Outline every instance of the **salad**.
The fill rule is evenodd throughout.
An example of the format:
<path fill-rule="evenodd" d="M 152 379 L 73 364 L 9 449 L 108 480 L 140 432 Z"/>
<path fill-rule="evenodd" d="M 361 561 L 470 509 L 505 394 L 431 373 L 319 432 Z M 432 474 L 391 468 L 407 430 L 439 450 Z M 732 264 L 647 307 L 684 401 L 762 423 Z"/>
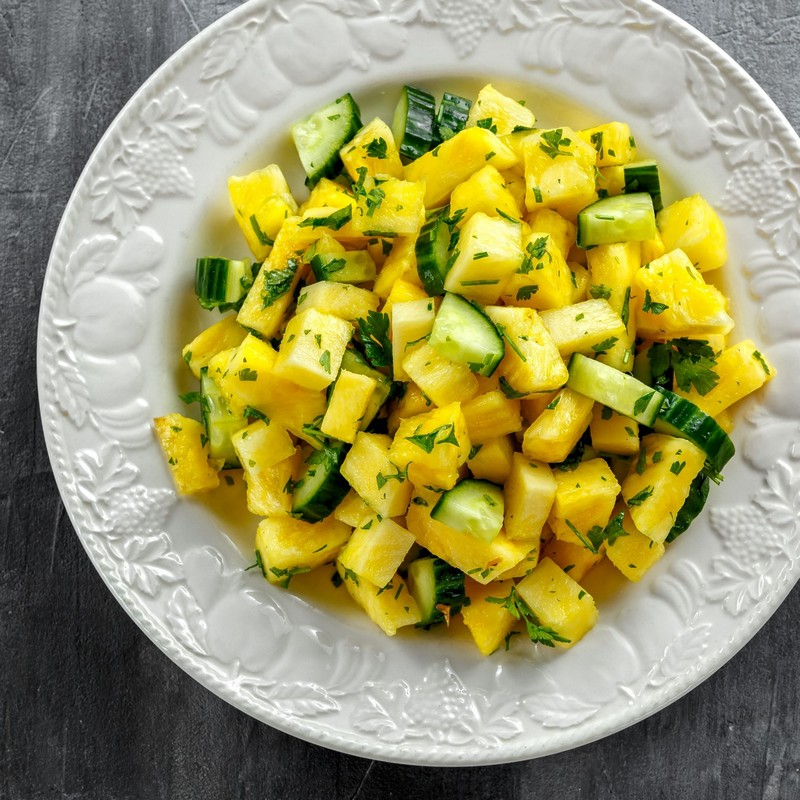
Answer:
<path fill-rule="evenodd" d="M 733 454 L 731 406 L 773 378 L 776 370 L 751 340 L 730 340 L 734 325 L 725 295 L 705 278 L 727 262 L 726 230 L 712 207 L 699 194 L 664 204 L 658 164 L 640 157 L 628 124 L 615 121 L 584 130 L 538 128 L 532 109 L 488 84 L 471 100 L 446 92 L 439 101 L 419 88 L 404 86 L 391 125 L 378 118 L 363 124 L 357 102 L 347 93 L 291 127 L 310 193 L 299 203 L 277 163 L 228 182 L 233 211 L 254 258 L 246 260 L 210 257 L 197 259 L 194 288 L 201 306 L 224 315 L 185 346 L 182 357 L 200 387 L 183 400 L 200 402 L 201 420 L 174 413 L 155 419 L 155 430 L 180 494 L 214 491 L 227 470 L 243 470 L 249 511 L 261 518 L 255 533 L 256 565 L 269 583 L 288 588 L 296 575 L 317 570 L 321 581 L 334 580 L 388 636 L 407 625 L 426 630 L 462 619 L 482 654 L 492 653 L 517 634 L 546 646 L 571 648 L 594 626 L 599 613 L 582 582 L 604 560 L 631 581 L 639 581 L 702 510 L 710 489 Z"/>

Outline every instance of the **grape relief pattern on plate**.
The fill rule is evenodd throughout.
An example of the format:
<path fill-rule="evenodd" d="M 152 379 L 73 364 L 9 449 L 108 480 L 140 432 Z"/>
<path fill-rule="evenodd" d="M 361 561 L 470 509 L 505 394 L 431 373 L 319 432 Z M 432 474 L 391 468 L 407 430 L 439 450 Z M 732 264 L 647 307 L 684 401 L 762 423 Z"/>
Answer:
<path fill-rule="evenodd" d="M 752 214 L 756 187 L 780 174 L 783 206 L 772 197 L 757 225 L 767 247 L 747 259 L 751 289 L 764 302 L 774 303 L 778 291 L 798 288 L 797 154 L 788 151 L 770 114 L 741 105 L 725 110 L 726 77 L 698 39 L 695 48 L 677 48 L 666 16 L 644 3 L 590 0 L 556 4 L 547 0 L 469 0 L 461 5 L 447 0 L 282 0 L 249 4 L 204 48 L 199 76 L 206 95 L 193 99 L 176 84 L 148 94 L 85 178 L 92 231 L 54 261 L 41 334 L 49 350 L 45 373 L 51 398 L 42 404 L 46 428 L 56 446 L 55 462 L 82 537 L 107 578 L 153 638 L 191 672 L 256 715 L 321 741 L 324 729 L 303 727 L 303 720 L 330 720 L 333 737 L 347 735 L 350 748 L 373 754 L 375 740 L 386 746 L 410 745 L 407 751 L 424 760 L 431 744 L 437 753 L 484 752 L 538 731 L 568 730 L 593 719 L 620 700 L 658 703 L 676 682 L 686 682 L 714 641 L 705 613 L 716 603 L 730 616 L 756 618 L 795 573 L 800 550 L 797 528 L 800 486 L 797 467 L 785 458 L 787 441 L 791 441 L 790 460 L 799 457 L 797 412 L 768 402 L 767 427 L 781 426 L 767 458 L 749 430 L 744 453 L 765 479 L 752 504 L 711 509 L 711 525 L 724 546 L 706 570 L 692 561 L 676 562 L 643 597 L 638 613 L 670 614 L 667 644 L 653 653 L 640 624 L 598 630 L 587 643 L 603 654 L 616 653 L 626 669 L 598 679 L 591 692 L 573 691 L 582 666 L 574 651 L 562 655 L 556 682 L 536 656 L 528 664 L 540 683 L 529 694 L 509 695 L 500 670 L 475 685 L 446 658 L 435 660 L 419 678 L 381 680 L 387 660 L 382 650 L 331 637 L 320 625 L 310 625 L 302 601 L 267 591 L 262 580 L 214 547 L 177 547 L 168 530 L 176 499 L 172 490 L 146 485 L 131 455 L 150 442 L 150 406 L 142 396 L 140 349 L 148 322 L 147 297 L 157 290 L 169 234 L 152 221 L 162 198 L 192 198 L 200 162 L 191 160 L 205 134 L 224 145 L 240 141 L 262 110 L 282 104 L 295 87 L 320 83 L 342 68 L 368 69 L 373 59 L 393 59 L 404 53 L 416 24 L 439 30 L 461 59 L 474 53 L 489 31 L 518 36 L 521 63 L 546 75 L 566 69 L 576 80 L 609 81 L 621 106 L 638 104 L 652 121 L 653 131 L 685 158 L 704 157 L 715 144 L 733 172 L 720 203 L 729 215 Z M 626 81 L 624 56 L 606 59 L 606 72 L 580 59 L 588 35 L 599 26 L 610 51 L 658 55 L 656 72 L 678 74 L 682 79 L 643 98 Z M 314 60 L 299 59 L 291 37 L 308 28 L 326 31 Z M 267 651 L 228 622 L 244 618 L 278 645 Z M 83 443 L 68 462 L 60 423 L 67 418 Z M 766 345 L 794 348 L 785 326 L 773 331 Z M 304 659 L 326 667 L 317 677 L 297 676 Z M 762 534 L 760 552 L 754 555 L 748 533 Z M 758 146 L 766 125 L 772 145 Z M 760 412 L 755 408 L 747 417 L 757 425 Z M 106 316 L 85 313 L 100 305 Z M 652 48 L 653 30 L 663 40 Z M 254 81 L 268 70 L 271 81 Z M 312 16 L 326 25 L 308 26 Z"/>

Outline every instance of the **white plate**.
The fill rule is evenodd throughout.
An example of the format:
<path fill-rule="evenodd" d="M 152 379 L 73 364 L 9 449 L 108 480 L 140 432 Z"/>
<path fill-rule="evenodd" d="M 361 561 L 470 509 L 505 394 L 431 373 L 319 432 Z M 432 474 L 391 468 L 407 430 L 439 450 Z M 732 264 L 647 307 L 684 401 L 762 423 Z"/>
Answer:
<path fill-rule="evenodd" d="M 338 750 L 390 761 L 446 765 L 505 762 L 549 754 L 587 743 L 652 714 L 701 682 L 747 642 L 783 600 L 800 574 L 798 419 L 800 341 L 800 150 L 797 136 L 764 93 L 728 57 L 686 24 L 650 2 L 606 0 L 252 0 L 197 36 L 146 82 L 104 136 L 74 191 L 57 235 L 43 290 L 38 346 L 42 417 L 52 464 L 66 508 L 86 550 L 114 595 L 153 641 L 193 677 L 243 711 L 289 733 Z M 349 89 L 370 113 L 389 114 L 402 82 L 472 91 L 488 79 L 528 100 L 542 122 L 585 123 L 619 118 L 630 122 L 642 151 L 658 159 L 673 180 L 667 199 L 699 190 L 722 211 L 729 230 L 731 256 L 725 277 L 738 323 L 735 338 L 755 337 L 781 371 L 776 381 L 737 413 L 737 455 L 702 516 L 639 585 L 628 584 L 602 603 L 600 622 L 579 646 L 565 653 L 520 645 L 484 660 L 465 638 L 408 631 L 388 640 L 366 618 L 323 597 L 303 598 L 270 586 L 246 567 L 255 522 L 227 521 L 221 511 L 240 490 L 235 487 L 213 507 L 177 499 L 149 426 L 151 417 L 180 408 L 176 394 L 188 388 L 179 348 L 202 324 L 190 290 L 195 256 L 238 252 L 242 249 L 228 207 L 225 177 L 269 162 L 296 163 L 286 136 L 289 123 Z"/>

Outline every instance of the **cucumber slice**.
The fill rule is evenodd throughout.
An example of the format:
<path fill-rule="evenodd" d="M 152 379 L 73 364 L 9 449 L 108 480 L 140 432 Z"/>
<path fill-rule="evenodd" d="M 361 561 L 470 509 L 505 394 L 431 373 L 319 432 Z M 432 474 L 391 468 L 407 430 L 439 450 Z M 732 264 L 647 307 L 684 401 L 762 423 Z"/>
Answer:
<path fill-rule="evenodd" d="M 734 444 L 728 435 L 712 417 L 708 415 L 690 401 L 664 389 L 657 389 L 664 399 L 652 427 L 658 432 L 686 439 L 694 443 L 705 452 L 709 463 L 718 474 L 735 453 Z"/>
<path fill-rule="evenodd" d="M 451 361 L 468 365 L 472 371 L 487 377 L 493 374 L 505 355 L 505 344 L 503 338 L 491 320 L 479 305 L 458 295 L 446 292 L 435 318 L 429 344 L 443 356 Z"/>
<path fill-rule="evenodd" d="M 663 207 L 659 170 L 655 160 L 647 160 L 626 164 L 623 169 L 624 179 L 624 194 L 631 194 L 645 192 L 651 196 L 655 213 L 659 212 Z"/>
<path fill-rule="evenodd" d="M 339 152 L 344 145 L 351 140 L 362 126 L 359 108 L 353 97 L 348 93 L 315 112 L 305 119 L 295 123 L 291 128 L 291 135 L 303 166 L 307 174 L 306 185 L 311 187 L 324 177 L 333 177 L 343 168 Z"/>
<path fill-rule="evenodd" d="M 330 515 L 343 499 L 350 489 L 349 485 L 340 473 L 340 468 L 346 454 L 346 446 L 342 443 L 327 444 L 320 449 L 312 451 L 306 459 L 304 469 L 294 488 L 292 512 L 308 522 L 317 522 Z"/>
<path fill-rule="evenodd" d="M 444 281 L 451 265 L 449 262 L 450 254 L 451 229 L 447 220 L 448 207 L 431 217 L 422 227 L 418 236 L 415 247 L 418 274 L 423 287 L 428 295 L 435 296 L 443 294 L 444 290 Z"/>
<path fill-rule="evenodd" d="M 203 368 L 201 372 L 201 405 L 203 421 L 205 425 L 208 438 L 209 452 L 211 459 L 224 459 L 224 468 L 240 468 L 240 462 L 232 443 L 231 437 L 248 425 L 245 418 L 236 416 L 231 413 L 215 381 L 207 373 L 207 368 Z"/>
<path fill-rule="evenodd" d="M 350 372 L 366 376 L 372 378 L 377 382 L 377 386 L 373 393 L 360 426 L 361 431 L 367 429 L 390 396 L 393 382 L 383 373 L 373 368 L 360 354 L 353 350 L 347 348 L 342 359 L 341 368 Z"/>
<path fill-rule="evenodd" d="M 409 160 L 415 160 L 430 150 L 434 143 L 435 135 L 435 101 L 433 96 L 423 90 L 409 86 L 404 86 L 399 100 L 395 109 L 392 128 L 395 140 L 401 156 Z"/>
<path fill-rule="evenodd" d="M 240 307 L 255 278 L 259 265 L 255 269 L 249 260 L 233 260 L 222 258 L 199 258 L 196 263 L 195 280 L 195 292 L 201 306 L 206 309 L 218 308 L 221 312 Z"/>
<path fill-rule="evenodd" d="M 423 557 L 415 560 L 408 565 L 408 588 L 418 605 L 422 618 L 417 626 L 426 628 L 445 621 L 444 607 L 448 607 L 450 615 L 457 613 L 466 601 L 464 573 L 439 558 L 431 557 Z"/>
<path fill-rule="evenodd" d="M 657 390 L 648 386 L 630 375 L 598 361 L 576 353 L 571 357 L 568 367 L 569 372 L 568 387 L 648 427 L 652 428 L 665 397 Z"/>
<path fill-rule="evenodd" d="M 671 542 L 687 530 L 689 526 L 704 508 L 708 496 L 710 484 L 710 478 L 702 471 L 693 481 L 688 496 L 676 517 L 675 523 L 666 539 L 667 543 Z"/>
<path fill-rule="evenodd" d="M 604 244 L 609 244 L 633 241 L 644 241 L 656 238 L 656 224 L 653 200 L 649 193 L 642 192 L 633 194 L 621 195 L 602 199 L 583 209 L 578 215 L 578 224 L 577 245 L 583 248 Z"/>
<path fill-rule="evenodd" d="M 332 256 L 324 254 L 316 254 L 311 257 L 310 263 L 315 276 L 318 281 L 331 281 L 340 283 L 359 284 L 375 280 L 376 274 L 376 265 L 367 251 L 351 251 L 338 256 Z"/>
<path fill-rule="evenodd" d="M 488 481 L 469 479 L 462 481 L 442 495 L 431 513 L 432 518 L 458 531 L 470 534 L 486 542 L 490 542 L 494 540 L 502 528 L 504 519 L 504 501 L 502 488 Z"/>
<path fill-rule="evenodd" d="M 439 142 L 445 141 L 464 129 L 472 104 L 471 100 L 448 92 L 444 92 L 436 116 L 436 135 Z"/>

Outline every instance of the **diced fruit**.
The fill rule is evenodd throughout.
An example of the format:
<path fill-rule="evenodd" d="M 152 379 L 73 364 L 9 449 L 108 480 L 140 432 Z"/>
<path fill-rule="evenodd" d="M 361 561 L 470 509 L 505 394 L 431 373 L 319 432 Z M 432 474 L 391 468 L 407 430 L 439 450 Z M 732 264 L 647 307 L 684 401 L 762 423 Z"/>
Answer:
<path fill-rule="evenodd" d="M 511 436 L 503 436 L 495 439 L 490 439 L 479 445 L 473 445 L 470 451 L 470 457 L 467 463 L 473 477 L 490 481 L 501 485 L 507 480 L 512 468 L 512 459 L 514 451 L 514 442 Z"/>
<path fill-rule="evenodd" d="M 466 593 L 469 603 L 462 608 L 462 617 L 481 654 L 489 655 L 499 648 L 514 627 L 515 619 L 501 603 L 487 601 L 487 597 L 504 598 L 508 596 L 514 584 L 512 580 L 496 580 L 486 584 L 479 583 L 468 577 L 465 582 Z"/>
<path fill-rule="evenodd" d="M 405 380 L 407 376 L 402 366 L 403 359 L 423 342 L 431 332 L 436 314 L 434 301 L 431 297 L 422 299 L 399 302 L 395 302 L 391 307 L 391 326 L 392 356 L 395 380 Z"/>
<path fill-rule="evenodd" d="M 548 234 L 558 248 L 562 256 L 566 259 L 571 250 L 576 245 L 577 228 L 575 224 L 566 219 L 555 211 L 542 208 L 531 213 L 525 218 L 531 230 Z"/>
<path fill-rule="evenodd" d="M 576 352 L 601 354 L 613 347 L 620 338 L 626 334 L 626 329 L 620 317 L 605 299 L 591 299 L 583 302 L 557 309 L 553 309 L 540 312 L 541 319 L 561 354 L 565 358 Z"/>
<path fill-rule="evenodd" d="M 382 308 L 382 312 L 391 315 L 391 310 L 395 303 L 405 302 L 422 299 L 425 300 L 429 299 L 424 290 L 418 285 L 402 279 L 398 279 L 394 284 Z"/>
<path fill-rule="evenodd" d="M 623 575 L 631 581 L 638 582 L 649 569 L 664 555 L 665 547 L 663 543 L 655 542 L 641 533 L 636 527 L 629 513 L 625 513 L 622 520 L 622 526 L 627 535 L 618 537 L 606 550 L 606 556 Z M 624 505 L 620 505 L 614 512 L 624 511 Z"/>
<path fill-rule="evenodd" d="M 442 493 L 431 513 L 432 518 L 459 532 L 467 533 L 489 543 L 498 535 L 503 526 L 504 518 L 504 501 L 501 487 L 487 481 L 472 479 L 466 479 L 459 482 L 452 488 Z"/>
<path fill-rule="evenodd" d="M 359 318 L 367 318 L 369 311 L 377 311 L 379 304 L 379 297 L 369 290 L 347 284 L 328 281 L 320 281 L 302 289 L 298 297 L 298 309 L 302 311 L 313 310 L 332 315 L 351 322 Z"/>
<path fill-rule="evenodd" d="M 380 519 L 373 517 L 354 530 L 348 542 L 339 555 L 339 562 L 341 566 L 380 587 L 386 586 L 392 579 L 415 541 L 414 536 L 405 529 L 390 519 Z"/>
<path fill-rule="evenodd" d="M 727 239 L 724 226 L 718 215 L 705 199 L 699 195 L 693 196 L 680 200 L 665 208 L 658 215 L 657 220 L 660 233 L 666 252 L 679 249 L 685 253 L 690 261 L 700 273 L 723 267 L 727 259 Z"/>
<path fill-rule="evenodd" d="M 395 283 L 401 279 L 408 283 L 419 286 L 419 278 L 417 272 L 416 245 L 416 236 L 398 237 L 392 240 L 391 250 L 386 257 L 374 284 L 373 290 L 383 301 L 387 299 Z"/>
<path fill-rule="evenodd" d="M 466 223 L 475 213 L 480 212 L 489 216 L 519 219 L 520 213 L 519 206 L 508 188 L 501 173 L 492 165 L 486 165 L 453 190 L 450 200 L 450 207 L 453 215 L 458 214 L 462 223 Z"/>
<path fill-rule="evenodd" d="M 425 208 L 424 201 L 425 183 L 404 181 L 393 178 L 376 181 L 369 180 L 362 190 L 357 192 L 352 221 L 353 230 L 366 238 L 387 235 L 391 237 L 417 235 L 425 220 Z"/>
<path fill-rule="evenodd" d="M 537 309 L 561 308 L 571 303 L 574 289 L 570 270 L 558 246 L 548 233 L 535 231 L 523 239 L 524 256 L 516 262 L 518 267 L 513 276 L 507 282 L 503 291 L 504 302 L 508 305 L 524 306 Z"/>
<path fill-rule="evenodd" d="M 340 150 L 340 157 L 351 179 L 356 182 L 359 178 L 359 170 L 365 168 L 369 177 L 386 176 L 397 178 L 403 178 L 403 168 L 393 134 L 388 125 L 379 118 L 375 118 L 360 130 L 353 139 Z"/>
<path fill-rule="evenodd" d="M 652 240 L 641 242 L 641 258 L 642 264 L 646 264 L 662 256 L 667 252 L 660 234 L 657 230 L 655 236 Z"/>
<path fill-rule="evenodd" d="M 349 443 L 353 442 L 364 418 L 377 385 L 374 379 L 342 369 L 335 383 L 328 407 L 320 426 L 321 431 L 327 436 Z"/>
<path fill-rule="evenodd" d="M 636 313 L 637 330 L 639 335 L 649 338 L 673 338 L 680 337 L 697 338 L 707 334 L 728 334 L 733 327 L 733 321 L 727 312 L 727 301 L 723 294 L 715 287 L 706 283 L 689 258 L 682 250 L 674 250 L 646 264 L 634 275 L 632 303 Z"/>
<path fill-rule="evenodd" d="M 597 154 L 597 167 L 603 167 L 619 166 L 634 161 L 636 153 L 636 146 L 629 127 L 626 123 L 618 122 L 612 122 L 579 131 L 578 135 L 595 149 Z"/>
<path fill-rule="evenodd" d="M 531 573 L 516 586 L 516 591 L 537 618 L 539 624 L 555 632 L 567 642 L 555 641 L 555 645 L 565 649 L 573 646 L 596 624 L 598 613 L 593 598 L 575 581 L 548 558 L 544 558 Z"/>
<path fill-rule="evenodd" d="M 462 405 L 462 412 L 466 421 L 470 442 L 474 445 L 521 430 L 523 426 L 521 417 L 519 400 L 510 399 L 505 396 L 502 391 L 492 391 L 478 396 Z"/>
<path fill-rule="evenodd" d="M 208 366 L 211 359 L 217 354 L 222 351 L 237 347 L 247 335 L 247 331 L 238 324 L 235 313 L 224 317 L 218 322 L 201 332 L 188 344 L 182 350 L 183 358 L 196 378 L 200 379 L 202 369 Z"/>
<path fill-rule="evenodd" d="M 588 268 L 578 262 L 570 261 L 566 262 L 571 274 L 571 281 L 573 286 L 571 303 L 576 304 L 582 302 L 587 299 L 587 295 L 590 278 Z"/>
<path fill-rule="evenodd" d="M 170 414 L 154 420 L 154 428 L 179 493 L 185 495 L 200 493 L 215 488 L 219 485 L 218 470 L 209 464 L 209 454 L 205 426 L 201 423 L 178 414 Z"/>
<path fill-rule="evenodd" d="M 302 456 L 299 448 L 289 457 L 272 466 L 262 467 L 257 460 L 252 466 L 248 459 L 243 463 L 244 477 L 247 488 L 247 507 L 250 512 L 258 516 L 275 516 L 290 515 L 292 508 L 292 493 L 294 482 L 299 476 L 302 466 Z"/>
<path fill-rule="evenodd" d="M 470 109 L 467 122 L 467 127 L 478 126 L 492 130 L 499 136 L 510 134 L 519 128 L 532 129 L 536 121 L 534 114 L 526 107 L 516 100 L 498 91 L 490 83 L 480 90 L 474 103 Z"/>
<path fill-rule="evenodd" d="M 426 628 L 444 621 L 448 626 L 452 615 L 458 613 L 466 601 L 465 590 L 465 577 L 463 573 L 440 559 L 431 557 L 415 558 L 408 566 L 408 578 L 409 590 L 417 602 L 422 616 L 421 626 Z"/>
<path fill-rule="evenodd" d="M 568 388 L 563 388 L 525 432 L 522 445 L 523 452 L 528 458 L 549 463 L 563 462 L 569 455 L 587 428 L 591 419 L 594 401 Z"/>
<path fill-rule="evenodd" d="M 507 536 L 511 539 L 529 540 L 538 543 L 545 523 L 549 515 L 555 497 L 557 484 L 549 465 L 539 461 L 533 461 L 520 453 L 514 453 L 512 460 L 512 468 L 504 487 L 505 507 L 505 528 Z"/>
<path fill-rule="evenodd" d="M 621 415 L 606 406 L 597 403 L 594 409 L 590 429 L 592 446 L 599 454 L 612 454 L 626 456 L 635 456 L 639 450 L 639 425 L 637 421 Z"/>
<path fill-rule="evenodd" d="M 388 421 L 388 430 L 391 435 L 395 434 L 402 420 L 427 412 L 435 407 L 432 401 L 413 383 L 407 383 L 405 394 L 398 401 L 391 414 Z"/>
<path fill-rule="evenodd" d="M 469 400 L 478 393 L 478 381 L 467 365 L 455 363 L 446 359 L 427 343 L 423 343 L 420 347 L 407 355 L 402 362 L 403 369 L 409 377 L 437 406 L 442 407 L 454 402 Z"/>
<path fill-rule="evenodd" d="M 250 470 L 261 469 L 266 469 L 294 455 L 295 447 L 286 429 L 279 424 L 259 419 L 232 436 L 232 442 L 242 467 Z"/>
<path fill-rule="evenodd" d="M 358 493 L 352 488 L 334 511 L 334 518 L 354 528 L 359 527 L 370 519 L 375 517 L 375 513 L 371 507 L 365 503 Z"/>
<path fill-rule="evenodd" d="M 605 547 L 600 547 L 596 553 L 581 544 L 577 544 L 553 537 L 543 549 L 542 554 L 544 558 L 549 558 L 574 580 L 580 583 L 583 579 L 603 558 Z"/>

